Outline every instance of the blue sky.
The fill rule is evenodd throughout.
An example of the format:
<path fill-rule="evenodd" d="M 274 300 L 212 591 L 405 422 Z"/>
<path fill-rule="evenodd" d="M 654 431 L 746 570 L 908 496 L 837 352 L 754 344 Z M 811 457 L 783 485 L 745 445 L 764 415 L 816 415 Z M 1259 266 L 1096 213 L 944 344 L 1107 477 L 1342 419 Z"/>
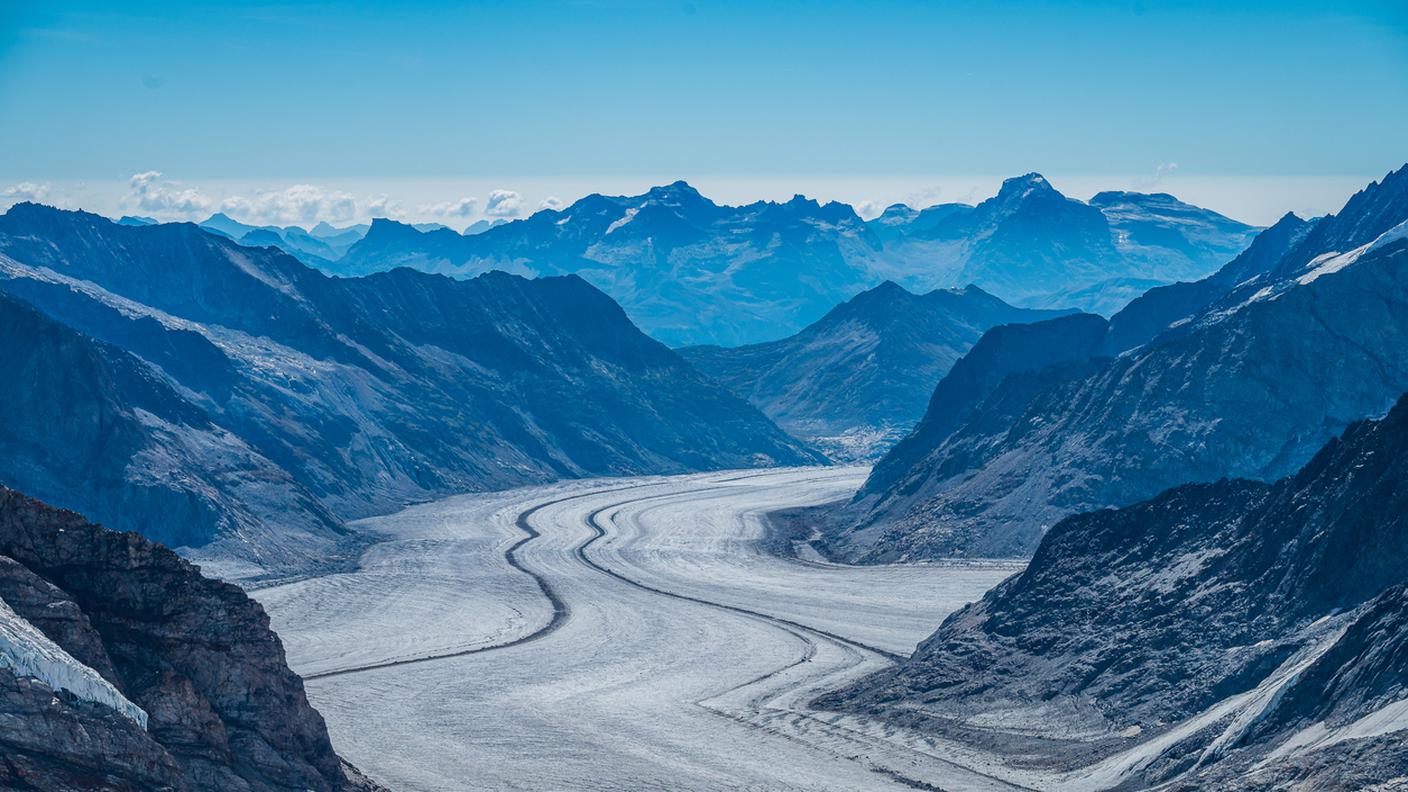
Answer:
<path fill-rule="evenodd" d="M 514 212 L 529 212 L 543 202 L 685 178 L 723 200 L 785 197 L 797 191 L 859 204 L 981 198 L 1004 176 L 1038 169 L 1077 198 L 1104 187 L 1164 189 L 1261 223 L 1286 210 L 1331 211 L 1353 186 L 1408 161 L 1408 2 L 1301 3 L 1119 2 L 780 3 L 579 1 L 574 2 L 338 4 L 49 3 L 0 1 L 0 189 L 19 197 L 21 184 L 51 200 L 111 211 L 155 207 L 173 216 L 223 205 L 272 218 L 298 202 L 293 186 L 321 191 L 319 212 L 362 216 L 380 208 L 413 219 L 473 219 L 489 209 L 491 190 L 515 193 Z M 138 187 L 132 175 L 159 171 Z"/>

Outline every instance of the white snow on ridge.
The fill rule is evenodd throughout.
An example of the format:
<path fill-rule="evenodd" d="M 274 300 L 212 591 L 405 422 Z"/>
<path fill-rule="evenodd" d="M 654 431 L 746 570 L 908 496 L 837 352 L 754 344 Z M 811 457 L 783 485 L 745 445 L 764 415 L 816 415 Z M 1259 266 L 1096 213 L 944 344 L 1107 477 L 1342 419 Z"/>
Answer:
<path fill-rule="evenodd" d="M 1265 764 L 1273 760 L 1287 756 L 1298 756 L 1335 745 L 1348 740 L 1371 738 L 1408 729 L 1408 699 L 1399 699 L 1349 724 L 1333 729 L 1320 722 L 1311 725 L 1293 735 L 1268 756 Z"/>
<path fill-rule="evenodd" d="M 19 676 L 36 678 L 54 690 L 64 690 L 83 700 L 103 705 L 134 721 L 145 730 L 147 726 L 147 713 L 124 696 L 95 670 L 77 660 L 14 611 L 0 598 L 0 664 Z"/>
<path fill-rule="evenodd" d="M 1327 253 L 1313 259 L 1307 266 L 1307 272 L 1298 279 L 1298 284 L 1307 284 L 1325 275 L 1337 272 L 1353 264 L 1363 256 L 1383 248 L 1392 243 L 1408 238 L 1408 221 L 1404 221 L 1385 232 L 1371 242 L 1344 253 Z"/>
<path fill-rule="evenodd" d="M 631 221 L 639 211 L 639 207 L 632 207 L 626 209 L 623 217 L 615 221 L 608 226 L 603 235 L 608 235 L 631 222 Z"/>

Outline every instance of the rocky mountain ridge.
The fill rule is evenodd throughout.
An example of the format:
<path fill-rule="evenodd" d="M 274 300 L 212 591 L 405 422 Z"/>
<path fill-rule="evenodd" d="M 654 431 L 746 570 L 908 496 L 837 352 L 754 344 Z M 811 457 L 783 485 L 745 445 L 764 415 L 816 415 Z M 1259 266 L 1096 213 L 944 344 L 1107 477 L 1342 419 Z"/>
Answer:
<path fill-rule="evenodd" d="M 1303 465 L 1320 445 L 1355 420 L 1381 415 L 1408 384 L 1408 360 L 1402 352 L 1408 332 L 1408 286 L 1403 265 L 1408 249 L 1397 230 L 1408 216 L 1408 169 L 1401 169 L 1353 197 L 1339 214 L 1308 223 L 1287 216 L 1217 274 L 1201 281 L 1153 290 L 1111 319 L 1069 317 L 989 334 L 938 385 L 925 418 L 876 468 L 855 502 L 839 518 L 831 546 L 844 556 L 869 560 L 914 559 L 950 555 L 1023 555 L 1031 552 L 1044 530 L 1072 512 L 1132 503 L 1181 482 L 1212 481 L 1227 475 L 1272 480 Z"/>
<path fill-rule="evenodd" d="M 1207 275 L 1243 248 L 1257 230 L 1163 195 L 1102 194 L 1102 206 L 1068 199 L 1037 173 L 1006 181 L 998 195 L 978 205 L 945 204 L 920 211 L 898 204 L 874 220 L 865 223 L 850 206 L 804 199 L 733 206 L 717 205 L 681 181 L 634 196 L 591 195 L 563 209 L 543 211 L 469 237 L 446 231 L 420 233 L 408 225 L 381 220 L 329 272 L 358 274 L 405 266 L 464 277 L 492 269 L 535 275 L 577 273 L 612 296 L 647 333 L 671 345 L 745 345 L 776 340 L 799 331 L 856 294 L 889 279 L 919 293 L 974 284 L 1015 305 L 1113 310 L 1135 294 L 1134 288 Z"/>
<path fill-rule="evenodd" d="M 1026 569 L 951 617 L 906 661 L 822 701 L 826 706 L 863 711 L 914 726 L 989 741 L 1004 724 L 1021 726 L 1023 763 L 1065 767 L 1088 788 L 1142 788 L 1171 781 L 1178 788 L 1268 788 L 1272 779 L 1301 788 L 1350 788 L 1391 780 L 1408 772 L 1402 732 L 1408 725 L 1408 499 L 1408 402 L 1407 395 L 1381 420 L 1355 423 L 1316 454 L 1298 473 L 1271 484 L 1237 479 L 1179 486 L 1141 504 L 1068 517 L 1047 533 Z"/>

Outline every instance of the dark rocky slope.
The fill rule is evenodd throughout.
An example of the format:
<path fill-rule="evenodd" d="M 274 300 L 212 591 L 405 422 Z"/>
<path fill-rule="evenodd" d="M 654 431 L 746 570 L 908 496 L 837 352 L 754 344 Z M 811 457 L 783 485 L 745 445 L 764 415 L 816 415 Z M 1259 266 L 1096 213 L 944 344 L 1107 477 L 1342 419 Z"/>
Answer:
<path fill-rule="evenodd" d="M 133 534 L 109 531 L 7 489 L 0 489 L 0 600 L 75 660 L 95 672 L 146 714 L 146 726 L 106 705 L 82 698 L 82 691 L 54 690 L 39 679 L 14 673 L 12 663 L 24 658 L 0 658 L 0 786 L 30 790 L 370 790 L 376 787 L 345 765 L 333 751 L 321 716 L 307 703 L 302 682 L 285 664 L 283 649 L 262 608 L 234 586 L 204 578 L 198 569 L 164 548 Z"/>
<path fill-rule="evenodd" d="M 1038 321 L 1058 312 L 1015 308 L 976 287 L 914 294 L 890 280 L 845 302 L 797 334 L 775 342 L 732 348 L 709 346 L 677 350 L 693 366 L 751 402 L 790 433 L 821 446 L 839 458 L 862 458 L 872 455 L 909 430 L 920 417 L 934 387 L 954 363 L 987 330 L 998 325 Z"/>
<path fill-rule="evenodd" d="M 342 531 L 339 520 L 282 468 L 212 422 L 206 412 L 183 397 L 156 370 L 117 347 L 95 340 L 0 292 L 0 366 L 8 375 L 0 379 L 0 442 L 0 480 L 86 514 L 98 515 L 173 547 L 202 545 L 216 535 L 245 535 L 256 561 L 263 556 L 279 557 L 283 538 L 263 529 L 272 520 L 322 553 L 332 554 Z M 171 334 L 173 356 L 186 350 L 179 335 Z M 191 356 L 179 359 L 194 365 L 199 358 Z"/>
<path fill-rule="evenodd" d="M 905 662 L 829 698 L 824 705 L 859 710 L 950 733 L 993 739 L 984 724 L 1009 724 L 1040 743 L 1030 761 L 1079 764 L 1109 753 L 1120 772 L 1104 776 L 1132 788 L 1183 776 L 1192 788 L 1264 788 L 1272 777 L 1307 788 L 1333 788 L 1341 778 L 1375 783 L 1408 774 L 1403 729 L 1408 729 L 1408 396 L 1383 419 L 1356 423 L 1320 451 L 1299 473 L 1271 484 L 1236 479 L 1178 487 L 1137 505 L 1064 519 L 1043 540 L 1027 569 L 953 616 Z M 1272 769 L 1243 781 L 1244 770 L 1264 762 Z"/>
<path fill-rule="evenodd" d="M 1030 553 L 1046 528 L 1072 512 L 1136 502 L 1175 484 L 1234 476 L 1271 480 L 1297 469 L 1321 444 L 1356 419 L 1380 415 L 1408 385 L 1408 246 L 1399 233 L 1408 214 L 1407 167 L 1355 195 L 1340 214 L 1308 224 L 1289 216 L 1218 273 L 1204 281 L 1152 291 L 1105 324 L 1094 318 L 1069 318 L 991 332 L 936 388 L 927 416 L 876 468 L 854 504 L 841 516 L 833 546 L 848 557 L 878 560 L 956 555 L 1021 555 Z"/>

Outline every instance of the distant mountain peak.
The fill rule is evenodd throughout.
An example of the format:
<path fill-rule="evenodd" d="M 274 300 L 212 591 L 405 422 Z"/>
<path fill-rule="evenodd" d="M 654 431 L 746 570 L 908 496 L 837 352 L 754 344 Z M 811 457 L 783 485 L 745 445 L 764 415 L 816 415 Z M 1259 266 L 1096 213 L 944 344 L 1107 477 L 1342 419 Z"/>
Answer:
<path fill-rule="evenodd" d="M 1059 194 L 1044 176 L 1036 172 L 1031 172 L 1024 175 L 1005 179 L 997 195 L 998 200 L 1004 202 L 1024 199 L 1034 193 L 1042 193 L 1047 192 Z"/>
<path fill-rule="evenodd" d="M 859 293 L 839 306 L 835 310 L 854 309 L 861 308 L 873 310 L 885 310 L 906 299 L 912 299 L 917 296 L 894 281 L 887 279 L 879 284 Z"/>
<path fill-rule="evenodd" d="M 647 195 L 668 195 L 685 196 L 703 198 L 702 194 L 695 188 L 689 184 L 684 180 L 677 180 L 666 185 L 656 186 L 647 191 Z"/>
<path fill-rule="evenodd" d="M 1099 192 L 1090 199 L 1089 203 L 1096 206 L 1105 206 L 1120 203 L 1146 204 L 1151 203 L 1165 204 L 1169 203 L 1185 204 L 1176 197 L 1166 192 L 1148 193 L 1134 191 L 1112 190 Z"/>

